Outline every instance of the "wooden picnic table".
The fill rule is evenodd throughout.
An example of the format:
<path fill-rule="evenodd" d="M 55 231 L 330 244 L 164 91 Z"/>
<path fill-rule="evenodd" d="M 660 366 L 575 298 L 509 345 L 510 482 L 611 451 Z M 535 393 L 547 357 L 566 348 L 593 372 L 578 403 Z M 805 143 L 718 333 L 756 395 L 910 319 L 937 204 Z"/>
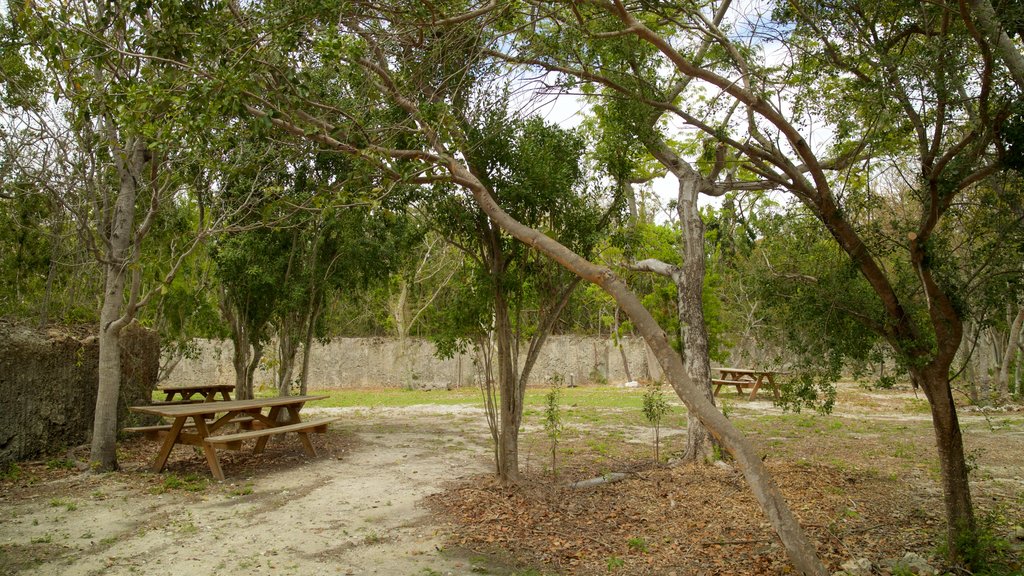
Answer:
<path fill-rule="evenodd" d="M 716 386 L 713 394 L 717 396 L 723 386 L 734 386 L 739 394 L 743 394 L 743 388 L 752 388 L 748 400 L 754 400 L 762 385 L 767 382 L 776 400 L 780 399 L 779 390 L 774 377 L 785 372 L 774 370 L 763 370 L 728 367 L 715 368 L 721 373 L 721 379 L 712 379 L 712 384 Z"/>
<path fill-rule="evenodd" d="M 310 432 L 325 432 L 328 423 L 340 418 L 335 417 L 303 422 L 299 412 L 306 402 L 329 397 L 328 396 L 290 396 L 244 400 L 236 400 L 182 404 L 168 404 L 133 406 L 128 409 L 134 412 L 154 415 L 173 420 L 171 424 L 130 428 L 124 431 L 145 433 L 150 439 L 163 441 L 160 450 L 151 468 L 153 472 L 160 472 L 164 467 L 174 446 L 178 444 L 202 447 L 213 476 L 220 481 L 225 479 L 217 454 L 217 447 L 238 450 L 244 440 L 257 439 L 254 453 L 262 453 L 270 436 L 291 432 L 298 434 L 307 455 L 314 457 L 316 452 L 309 437 Z M 215 434 L 230 425 L 241 430 L 228 434 Z"/>
<path fill-rule="evenodd" d="M 230 393 L 234 390 L 235 386 L 230 384 L 197 384 L 193 385 L 185 385 L 161 387 L 156 390 L 165 393 L 165 397 L 162 403 L 169 403 L 173 402 L 182 403 L 193 401 L 192 397 L 196 395 L 200 396 L 203 401 L 216 401 L 216 397 L 219 393 L 224 401 L 231 400 Z M 180 396 L 180 400 L 175 401 L 175 396 Z"/>

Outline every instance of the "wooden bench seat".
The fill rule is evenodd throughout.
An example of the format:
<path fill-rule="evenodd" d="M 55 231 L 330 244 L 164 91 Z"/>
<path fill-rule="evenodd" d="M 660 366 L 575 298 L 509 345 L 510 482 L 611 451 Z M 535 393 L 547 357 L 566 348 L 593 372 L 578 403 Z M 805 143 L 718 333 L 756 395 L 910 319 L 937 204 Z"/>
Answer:
<path fill-rule="evenodd" d="M 312 432 L 317 433 L 326 432 L 328 424 L 340 419 L 340 417 L 331 417 L 274 427 L 259 428 L 231 434 L 206 437 L 205 443 L 216 446 L 230 446 L 249 439 L 260 439 L 279 434 L 290 432 L 298 432 L 302 435 Z"/>
<path fill-rule="evenodd" d="M 716 397 L 723 386 L 732 386 L 736 388 L 738 394 L 742 394 L 744 388 L 753 388 L 756 384 L 756 382 L 752 380 L 735 380 L 711 379 L 711 384 L 715 386 L 714 394 Z"/>

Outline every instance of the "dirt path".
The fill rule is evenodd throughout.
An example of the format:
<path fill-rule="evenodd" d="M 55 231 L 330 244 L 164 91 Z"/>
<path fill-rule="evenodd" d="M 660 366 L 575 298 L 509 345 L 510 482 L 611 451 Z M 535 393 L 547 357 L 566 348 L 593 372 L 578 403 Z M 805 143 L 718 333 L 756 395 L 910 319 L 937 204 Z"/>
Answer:
<path fill-rule="evenodd" d="M 481 418 L 442 408 L 442 412 L 420 409 L 351 412 L 340 428 L 346 437 L 344 452 L 246 478 L 231 477 L 226 484 L 211 483 L 199 492 L 171 490 L 155 495 L 151 487 L 139 486 L 138 477 L 159 478 L 133 470 L 107 475 L 73 474 L 37 487 L 23 495 L 0 495 L 0 574 L 118 575 L 123 574 L 199 575 L 308 574 L 471 574 L 470 561 L 441 552 L 443 534 L 420 504 L 424 496 L 440 491 L 445 482 L 488 469 Z"/>

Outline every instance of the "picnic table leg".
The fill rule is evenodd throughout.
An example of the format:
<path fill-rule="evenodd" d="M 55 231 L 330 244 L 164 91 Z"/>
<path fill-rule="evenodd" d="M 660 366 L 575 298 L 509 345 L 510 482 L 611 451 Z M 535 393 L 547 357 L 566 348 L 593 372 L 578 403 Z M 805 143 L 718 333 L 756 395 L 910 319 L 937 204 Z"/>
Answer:
<path fill-rule="evenodd" d="M 171 427 L 152 467 L 153 473 L 159 473 L 164 467 L 183 427 L 188 417 L 177 417 Z"/>
<path fill-rule="evenodd" d="M 203 441 L 203 440 L 209 436 L 209 432 L 205 418 L 201 417 L 192 418 L 196 424 L 197 431 L 200 438 L 200 441 L 210 469 L 214 477 L 220 481 L 224 481 L 225 477 L 219 462 L 215 447 Z"/>
<path fill-rule="evenodd" d="M 778 387 L 775 382 L 772 374 L 768 374 L 767 377 L 770 386 L 773 392 L 774 397 L 776 401 L 780 401 L 780 393 Z"/>
<path fill-rule="evenodd" d="M 254 454 L 259 454 L 263 452 L 267 443 L 271 436 L 263 436 L 258 438 L 254 449 Z M 276 425 L 281 410 L 281 406 L 273 406 L 268 415 L 268 419 Z"/>
<path fill-rule="evenodd" d="M 765 375 L 763 373 L 757 375 L 756 381 L 748 400 L 752 401 L 755 399 L 758 392 L 762 384 Z"/>
<path fill-rule="evenodd" d="M 312 443 L 308 431 L 298 431 L 299 438 L 308 457 L 316 457 L 317 454 L 315 448 Z M 301 420 L 299 413 L 299 406 L 288 406 L 290 424 L 291 423 L 299 423 Z"/>

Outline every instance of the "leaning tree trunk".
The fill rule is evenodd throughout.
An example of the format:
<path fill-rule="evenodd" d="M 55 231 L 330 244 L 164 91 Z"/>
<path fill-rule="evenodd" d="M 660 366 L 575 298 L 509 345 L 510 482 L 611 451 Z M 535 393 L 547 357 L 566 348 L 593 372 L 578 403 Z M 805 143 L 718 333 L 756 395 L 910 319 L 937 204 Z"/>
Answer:
<path fill-rule="evenodd" d="M 636 296 L 611 270 L 593 264 L 544 234 L 518 222 L 498 206 L 485 186 L 455 158 L 447 156 L 445 164 L 456 182 L 466 187 L 489 218 L 522 242 L 540 251 L 580 277 L 597 285 L 612 296 L 634 323 L 661 365 L 669 382 L 688 408 L 735 459 L 753 493 L 786 549 L 789 558 L 799 573 L 809 575 L 827 575 L 828 571 L 817 556 L 815 551 L 753 447 L 707 398 L 697 383 L 690 379 L 678 354 L 671 347 L 664 332 Z M 437 150 L 445 150 L 438 143 Z"/>

